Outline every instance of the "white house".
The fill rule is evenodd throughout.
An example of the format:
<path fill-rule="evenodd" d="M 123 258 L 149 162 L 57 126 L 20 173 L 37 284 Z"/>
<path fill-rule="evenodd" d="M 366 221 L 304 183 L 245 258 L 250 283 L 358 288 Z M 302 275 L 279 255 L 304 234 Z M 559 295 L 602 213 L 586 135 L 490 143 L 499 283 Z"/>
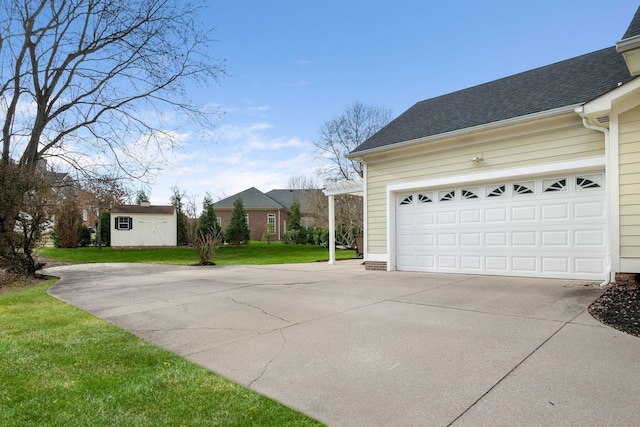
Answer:
<path fill-rule="evenodd" d="M 140 205 L 122 205 L 113 207 L 111 213 L 111 247 L 116 248 L 153 247 L 177 247 L 177 218 L 175 206 L 167 206 L 151 205 L 145 202 Z"/>
<path fill-rule="evenodd" d="M 640 83 L 633 62 L 640 57 L 640 8 L 622 40 L 615 46 L 463 90 L 418 102 L 347 156 L 364 164 L 363 191 L 365 207 L 365 267 L 375 269 L 579 279 L 605 281 L 638 277 L 640 272 Z"/>

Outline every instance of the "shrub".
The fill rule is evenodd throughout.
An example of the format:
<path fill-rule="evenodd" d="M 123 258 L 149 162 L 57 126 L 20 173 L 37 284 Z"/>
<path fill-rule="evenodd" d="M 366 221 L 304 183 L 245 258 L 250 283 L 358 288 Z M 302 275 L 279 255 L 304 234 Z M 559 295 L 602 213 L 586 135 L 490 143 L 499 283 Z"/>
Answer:
<path fill-rule="evenodd" d="M 275 233 L 273 232 L 273 228 L 272 224 L 266 224 L 264 233 L 263 233 L 262 237 L 262 241 L 264 241 L 268 243 L 269 244 L 273 241 L 275 240 Z"/>
<path fill-rule="evenodd" d="M 283 237 L 283 243 L 288 244 L 307 244 L 308 238 L 306 230 L 302 229 L 293 229 L 288 231 L 287 231 Z"/>

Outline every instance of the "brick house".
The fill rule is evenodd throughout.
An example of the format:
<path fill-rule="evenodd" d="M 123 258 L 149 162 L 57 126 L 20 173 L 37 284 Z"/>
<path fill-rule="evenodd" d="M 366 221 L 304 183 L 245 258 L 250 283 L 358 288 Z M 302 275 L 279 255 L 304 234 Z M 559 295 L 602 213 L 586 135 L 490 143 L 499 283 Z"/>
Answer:
<path fill-rule="evenodd" d="M 301 206 L 301 225 L 306 228 L 313 226 L 313 217 L 308 196 L 321 190 L 285 189 L 277 189 L 264 193 L 254 187 L 245 190 L 214 203 L 214 209 L 220 225 L 223 230 L 229 225 L 232 215 L 235 200 L 239 198 L 243 201 L 249 227 L 251 240 L 261 240 L 268 223 L 272 226 L 275 236 L 275 240 L 281 240 L 287 230 L 290 212 L 294 200 L 298 200 Z"/>

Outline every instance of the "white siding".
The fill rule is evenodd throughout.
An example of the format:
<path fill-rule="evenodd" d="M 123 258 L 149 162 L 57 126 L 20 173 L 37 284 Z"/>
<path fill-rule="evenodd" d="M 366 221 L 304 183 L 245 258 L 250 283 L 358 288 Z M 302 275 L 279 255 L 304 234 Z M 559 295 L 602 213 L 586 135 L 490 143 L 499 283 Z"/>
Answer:
<path fill-rule="evenodd" d="M 111 247 L 172 247 L 177 245 L 177 220 L 175 215 L 146 214 L 132 213 L 113 213 L 111 220 Z M 132 230 L 115 230 L 115 217 L 119 216 L 127 216 L 132 218 Z"/>

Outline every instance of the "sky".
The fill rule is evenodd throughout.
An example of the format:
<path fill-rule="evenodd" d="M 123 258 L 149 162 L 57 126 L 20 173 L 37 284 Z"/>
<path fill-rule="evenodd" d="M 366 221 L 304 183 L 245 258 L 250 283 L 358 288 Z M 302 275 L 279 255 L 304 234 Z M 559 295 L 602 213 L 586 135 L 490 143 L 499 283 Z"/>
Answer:
<path fill-rule="evenodd" d="M 635 0 L 547 0 L 525 1 L 489 0 L 405 0 L 392 1 L 368 0 L 317 1 L 291 0 L 208 0 L 209 7 L 199 16 L 204 25 L 214 29 L 210 56 L 226 60 L 227 73 L 216 86 L 195 89 L 191 95 L 195 103 L 216 106 L 221 115 L 214 120 L 215 128 L 204 137 L 199 129 L 181 127 L 182 148 L 168 156 L 169 164 L 155 179 L 148 191 L 152 204 L 168 204 L 174 186 L 200 201 L 208 191 L 215 201 L 254 186 L 264 192 L 288 187 L 289 179 L 299 176 L 314 177 L 320 165 L 313 142 L 318 140 L 321 126 L 357 102 L 390 109 L 394 118 L 419 101 L 466 88 L 612 46 L 622 37 L 639 5 Z"/>

